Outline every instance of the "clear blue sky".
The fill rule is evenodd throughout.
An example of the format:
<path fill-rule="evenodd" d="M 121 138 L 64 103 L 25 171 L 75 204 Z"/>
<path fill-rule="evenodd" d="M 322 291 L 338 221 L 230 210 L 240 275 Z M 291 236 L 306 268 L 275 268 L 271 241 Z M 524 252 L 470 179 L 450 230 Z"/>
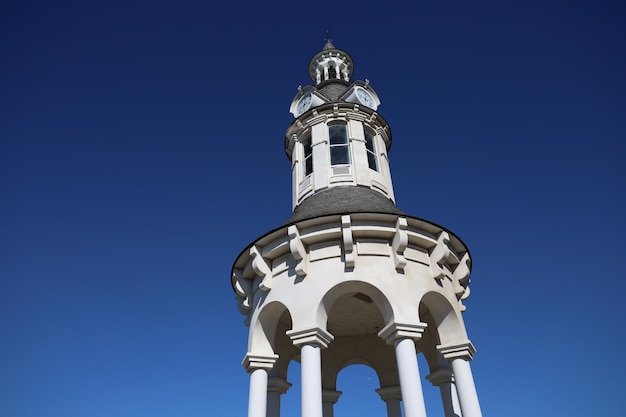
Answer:
<path fill-rule="evenodd" d="M 626 150 L 626 14 L 620 1 L 523 1 L 301 2 L 79 1 L 35 2 L 7 0 L 0 7 L 0 223 L 0 415 L 7 417 L 165 417 L 245 416 L 249 378 L 240 364 L 246 349 L 247 330 L 237 309 L 229 278 L 232 261 L 248 243 L 290 217 L 290 166 L 283 150 L 284 133 L 293 119 L 287 110 L 298 86 L 308 84 L 307 61 L 322 48 L 327 27 L 336 46 L 354 57 L 356 79 L 369 79 L 383 101 L 379 111 L 391 125 L 394 140 L 390 155 L 398 206 L 404 211 L 446 226 L 464 240 L 473 254 L 472 292 L 465 317 L 469 334 L 478 351 L 472 364 L 484 416 L 620 416 L 626 408 L 624 351 L 625 232 Z M 336 407 L 336 417 L 384 415 L 384 405 L 371 390 L 377 386 L 372 370 L 353 366 L 340 374 L 339 385 L 346 399 Z M 429 417 L 443 416 L 437 393 L 424 381 Z M 298 416 L 296 387 L 285 400 L 283 416 Z"/>

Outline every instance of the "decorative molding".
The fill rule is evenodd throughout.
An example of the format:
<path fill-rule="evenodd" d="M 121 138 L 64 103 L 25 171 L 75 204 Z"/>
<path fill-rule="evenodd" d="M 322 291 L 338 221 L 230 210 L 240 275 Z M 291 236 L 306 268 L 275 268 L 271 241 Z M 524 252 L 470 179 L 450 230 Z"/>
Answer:
<path fill-rule="evenodd" d="M 439 368 L 429 374 L 425 378 L 434 386 L 439 386 L 443 384 L 449 383 L 453 383 L 454 381 L 452 370 L 448 368 Z"/>
<path fill-rule="evenodd" d="M 247 314 L 247 310 L 250 310 L 251 307 L 249 301 L 252 294 L 252 286 L 250 281 L 243 278 L 243 274 L 241 269 L 233 269 L 232 279 L 233 285 L 237 296 L 241 299 L 241 306 L 246 312 L 242 314 Z"/>
<path fill-rule="evenodd" d="M 242 366 L 249 372 L 256 369 L 262 369 L 271 370 L 274 364 L 279 357 L 277 354 L 267 355 L 256 355 L 248 352 L 245 356 L 242 362 Z"/>
<path fill-rule="evenodd" d="M 351 220 L 349 215 L 343 215 L 341 218 L 342 227 L 342 231 L 344 251 L 344 255 L 346 267 L 350 268 L 354 268 L 355 262 L 355 257 L 353 252 L 354 242 L 352 234 L 351 225 Z"/>
<path fill-rule="evenodd" d="M 473 344 L 469 341 L 460 344 L 444 346 L 442 345 L 437 346 L 437 348 L 444 358 L 449 361 L 455 359 L 459 358 L 468 360 L 472 360 L 473 356 L 476 350 Z"/>
<path fill-rule="evenodd" d="M 470 273 L 470 265 L 471 261 L 468 252 L 466 252 L 461 259 L 459 264 L 454 271 L 452 275 L 452 281 L 454 286 L 454 290 L 460 305 L 462 311 L 466 311 L 466 306 L 461 302 L 468 298 L 470 294 L 470 290 L 469 285 L 470 281 L 469 277 Z"/>
<path fill-rule="evenodd" d="M 299 232 L 295 225 L 291 225 L 288 229 L 289 242 L 289 246 L 291 254 L 296 261 L 295 270 L 297 275 L 301 277 L 305 277 L 307 273 L 308 259 L 307 255 L 306 250 L 301 240 Z"/>
<path fill-rule="evenodd" d="M 347 112 L 345 116 L 347 120 L 353 120 L 361 122 L 365 122 L 367 119 L 367 115 L 366 115 L 362 113 L 358 112 L 358 104 L 355 104 L 355 112 Z"/>
<path fill-rule="evenodd" d="M 294 345 L 300 348 L 304 345 L 311 344 L 316 344 L 323 348 L 327 348 L 329 343 L 334 340 L 334 336 L 325 330 L 317 327 L 287 331 L 286 334 L 292 341 Z"/>
<path fill-rule="evenodd" d="M 442 279 L 446 276 L 446 272 L 443 268 L 443 266 L 447 261 L 450 254 L 450 251 L 447 244 L 449 243 L 450 239 L 448 233 L 445 231 L 441 231 L 437 238 L 437 244 L 432 250 L 430 254 L 431 268 L 433 273 L 433 277 L 438 280 Z"/>
<path fill-rule="evenodd" d="M 341 256 L 341 243 L 338 241 L 331 241 L 317 244 L 313 244 L 309 246 L 309 262 L 312 262 L 325 259 L 333 258 Z"/>
<path fill-rule="evenodd" d="M 268 383 L 267 392 L 277 392 L 280 394 L 285 394 L 292 384 L 281 378 L 277 377 L 272 377 L 268 379 Z"/>
<path fill-rule="evenodd" d="M 396 399 L 401 400 L 402 398 L 400 386 L 388 386 L 390 387 L 386 387 L 380 388 L 375 390 L 379 395 L 382 400 L 385 401 L 392 399 Z"/>
<path fill-rule="evenodd" d="M 322 402 L 336 404 L 339 399 L 341 395 L 343 392 L 341 391 L 324 389 L 322 392 Z"/>
<path fill-rule="evenodd" d="M 427 323 L 418 323 L 414 324 L 408 323 L 401 323 L 391 322 L 378 332 L 378 336 L 384 339 L 387 344 L 392 344 L 396 339 L 409 338 L 416 341 L 420 339 L 427 326 Z"/>
<path fill-rule="evenodd" d="M 389 245 L 388 241 L 374 241 L 370 239 L 365 239 L 355 241 L 356 251 L 358 255 L 384 256 L 388 257 L 390 256 L 389 249 Z"/>
<path fill-rule="evenodd" d="M 396 269 L 399 270 L 404 270 L 407 263 L 404 253 L 408 245 L 408 235 L 407 231 L 408 227 L 407 219 L 403 217 L 399 217 L 396 221 L 396 232 L 392 241 L 393 257 Z"/>
<path fill-rule="evenodd" d="M 273 276 L 271 268 L 261 254 L 260 250 L 257 245 L 253 245 L 250 249 L 250 255 L 252 259 L 252 263 L 251 264 L 252 268 L 257 275 L 263 279 L 259 285 L 262 290 L 267 291 L 271 290 L 272 284 L 272 280 Z"/>

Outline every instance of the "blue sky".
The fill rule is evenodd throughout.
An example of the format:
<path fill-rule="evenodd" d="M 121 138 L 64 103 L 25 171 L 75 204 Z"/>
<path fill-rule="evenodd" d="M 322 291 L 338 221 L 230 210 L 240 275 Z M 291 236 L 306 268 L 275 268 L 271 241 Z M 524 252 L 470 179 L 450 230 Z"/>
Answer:
<path fill-rule="evenodd" d="M 477 351 L 472 365 L 484 416 L 620 415 L 626 407 L 621 356 L 624 344 L 624 226 L 626 107 L 626 13 L 618 1 L 498 1 L 277 3 L 137 2 L 4 2 L 0 8 L 0 112 L 0 255 L 0 414 L 7 417 L 133 417 L 246 415 L 248 378 L 240 363 L 245 353 L 247 332 L 230 288 L 230 266 L 240 251 L 258 236 L 283 223 L 290 216 L 290 166 L 283 150 L 284 134 L 292 119 L 287 109 L 299 85 L 308 85 L 307 62 L 322 47 L 328 27 L 336 47 L 347 51 L 355 61 L 354 79 L 368 79 L 381 98 L 380 112 L 390 124 L 394 141 L 390 154 L 397 204 L 403 211 L 448 227 L 467 243 L 473 255 L 472 290 L 464 320 Z M 338 388 L 346 393 L 336 408 L 336 417 L 385 415 L 372 370 L 352 366 L 340 374 Z M 297 366 L 293 368 L 294 387 L 284 399 L 284 415 L 298 415 Z M 443 416 L 436 391 L 423 380 L 429 417 Z"/>

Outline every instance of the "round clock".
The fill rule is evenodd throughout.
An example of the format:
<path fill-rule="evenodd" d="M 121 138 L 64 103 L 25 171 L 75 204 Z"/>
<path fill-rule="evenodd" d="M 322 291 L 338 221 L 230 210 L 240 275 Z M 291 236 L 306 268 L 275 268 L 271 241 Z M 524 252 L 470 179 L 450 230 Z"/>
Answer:
<path fill-rule="evenodd" d="M 362 104 L 368 107 L 373 109 L 375 107 L 375 103 L 373 97 L 369 92 L 364 89 L 359 87 L 358 89 L 357 87 L 356 93 L 357 97 Z"/>
<path fill-rule="evenodd" d="M 312 98 L 310 93 L 302 97 L 299 101 L 297 105 L 297 111 L 298 115 L 299 115 L 305 112 L 310 107 Z"/>

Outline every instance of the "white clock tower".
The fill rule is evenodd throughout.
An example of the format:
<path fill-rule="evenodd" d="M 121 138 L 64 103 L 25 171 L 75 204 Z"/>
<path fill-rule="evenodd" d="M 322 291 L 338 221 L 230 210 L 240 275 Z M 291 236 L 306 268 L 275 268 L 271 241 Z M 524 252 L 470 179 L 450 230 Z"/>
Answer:
<path fill-rule="evenodd" d="M 325 47 L 310 60 L 308 70 L 314 85 L 300 88 L 289 109 L 295 118 L 285 136 L 285 150 L 292 167 L 293 214 L 285 224 L 258 238 L 237 257 L 232 270 L 232 284 L 249 332 L 248 347 L 243 364 L 250 374 L 249 417 L 280 417 L 280 396 L 290 388 L 287 372 L 290 360 L 301 362 L 302 417 L 333 417 L 333 404 L 340 400 L 336 377 L 345 366 L 363 364 L 375 369 L 380 385 L 377 391 L 390 417 L 417 417 L 426 417 L 417 353 L 423 354 L 428 364 L 426 380 L 439 387 L 446 417 L 481 417 L 481 412 L 470 366 L 475 350 L 468 338 L 463 321 L 464 301 L 469 295 L 470 255 L 464 243 L 453 233 L 433 223 L 404 213 L 396 206 L 387 155 L 392 143 L 390 127 L 377 111 L 380 100 L 367 81 L 351 81 L 353 58 L 327 40 Z"/>

